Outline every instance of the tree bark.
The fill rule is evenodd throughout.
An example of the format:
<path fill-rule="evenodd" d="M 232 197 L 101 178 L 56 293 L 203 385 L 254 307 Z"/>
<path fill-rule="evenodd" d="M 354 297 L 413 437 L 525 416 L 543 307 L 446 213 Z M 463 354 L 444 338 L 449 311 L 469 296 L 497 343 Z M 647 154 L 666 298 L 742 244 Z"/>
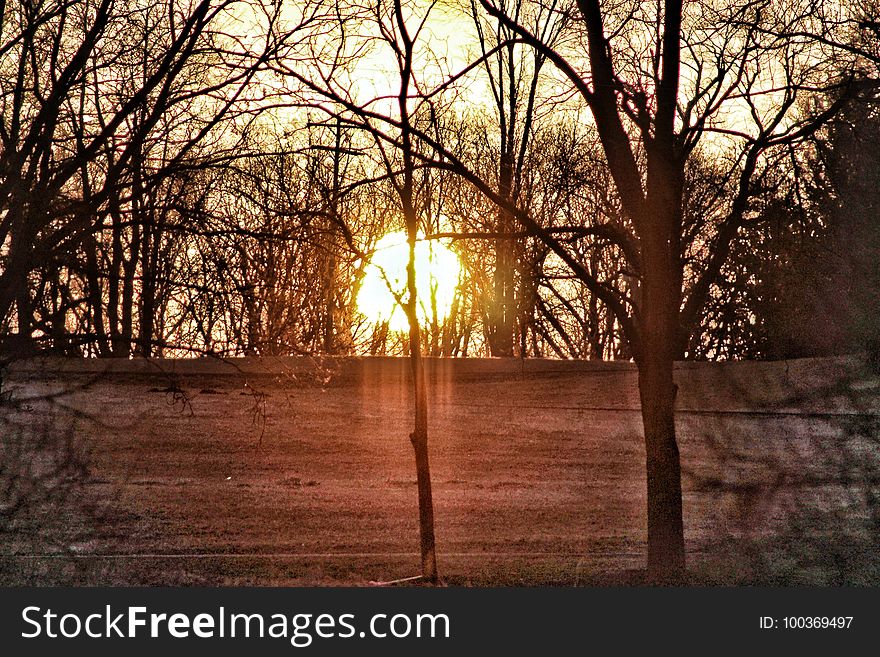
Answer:
<path fill-rule="evenodd" d="M 141 252 L 141 274 L 140 311 L 138 331 L 139 355 L 145 358 L 153 357 L 153 339 L 156 314 L 156 287 L 157 283 L 155 273 L 155 251 L 160 248 L 160 238 L 154 234 L 155 229 L 153 216 L 154 210 L 144 212 L 147 216 L 143 225 Z"/>
<path fill-rule="evenodd" d="M 647 574 L 649 582 L 655 584 L 674 584 L 683 581 L 685 568 L 680 459 L 675 430 L 675 401 L 677 389 L 674 380 L 674 365 L 679 327 L 679 311 L 681 296 L 681 269 L 678 256 L 679 207 L 677 178 L 668 175 L 665 187 L 656 182 L 654 188 L 662 190 L 648 197 L 649 203 L 654 210 L 642 238 L 644 273 L 638 301 L 641 329 L 641 342 L 634 345 L 639 373 L 639 387 L 646 453 L 648 533 L 648 553 Z"/>
<path fill-rule="evenodd" d="M 651 584 L 675 584 L 683 581 L 685 568 L 680 459 L 676 438 L 674 411 L 676 389 L 673 379 L 673 361 L 669 359 L 649 359 L 639 369 L 639 387 L 646 453 L 648 533 L 647 579 Z"/>
<path fill-rule="evenodd" d="M 414 431 L 409 435 L 415 452 L 419 507 L 420 541 L 423 579 L 434 584 L 439 581 L 436 555 L 432 493 L 428 449 L 428 413 L 426 383 L 421 348 L 421 332 L 419 323 L 416 276 L 416 247 L 419 225 L 414 194 L 414 154 L 408 104 L 414 52 L 413 41 L 407 29 L 402 3 L 398 0 L 394 7 L 394 19 L 399 32 L 404 56 L 400 66 L 401 84 L 398 103 L 402 127 L 401 134 L 403 162 L 402 183 L 397 187 L 405 221 L 409 251 L 407 267 L 407 299 L 404 305 L 409 327 L 409 354 L 412 371 L 415 412 Z"/>
<path fill-rule="evenodd" d="M 515 279 L 515 266 L 512 253 L 512 239 L 502 238 L 495 241 L 495 270 L 493 276 L 493 289 L 489 309 L 489 344 L 491 357 L 513 357 L 514 334 L 513 317 L 515 301 L 514 291 Z M 510 232 L 509 213 L 499 210 L 498 232 Z"/>
<path fill-rule="evenodd" d="M 410 252 L 407 268 L 408 300 L 406 309 L 409 322 L 409 341 L 410 361 L 412 373 L 415 410 L 415 423 L 414 430 L 410 435 L 415 455 L 418 493 L 422 574 L 425 579 L 433 583 L 438 582 L 438 574 L 435 545 L 434 520 L 428 446 L 428 412 L 426 384 L 423 359 L 421 355 L 421 341 L 420 328 L 417 314 L 416 293 L 415 253 L 416 235 L 415 230 L 410 230 L 409 248 Z"/>
<path fill-rule="evenodd" d="M 99 275 L 97 241 L 93 232 L 89 230 L 84 246 L 86 254 L 86 266 L 85 270 L 87 285 L 87 297 L 89 310 L 92 320 L 92 330 L 94 334 L 96 352 L 98 356 L 103 357 L 111 355 L 109 343 L 104 324 L 103 298 Z"/>

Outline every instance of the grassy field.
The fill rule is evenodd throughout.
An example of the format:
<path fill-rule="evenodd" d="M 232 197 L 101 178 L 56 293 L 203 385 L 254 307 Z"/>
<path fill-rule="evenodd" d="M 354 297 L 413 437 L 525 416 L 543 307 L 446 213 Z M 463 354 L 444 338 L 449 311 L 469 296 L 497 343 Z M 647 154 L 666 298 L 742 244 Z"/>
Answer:
<path fill-rule="evenodd" d="M 71 584 L 364 585 L 418 574 L 418 534 L 414 464 L 408 437 L 411 412 L 406 361 L 391 359 L 269 359 L 234 361 L 45 361 L 14 364 L 4 383 L 0 526 L 0 584 Z M 440 568 L 447 582 L 461 585 L 608 584 L 640 582 L 645 546 L 644 460 L 635 371 L 630 364 L 477 360 L 431 363 L 431 448 Z M 685 479 L 685 519 L 690 568 L 694 583 L 877 584 L 880 580 L 880 429 L 880 376 L 853 358 L 778 363 L 688 364 L 677 369 L 680 442 Z"/>

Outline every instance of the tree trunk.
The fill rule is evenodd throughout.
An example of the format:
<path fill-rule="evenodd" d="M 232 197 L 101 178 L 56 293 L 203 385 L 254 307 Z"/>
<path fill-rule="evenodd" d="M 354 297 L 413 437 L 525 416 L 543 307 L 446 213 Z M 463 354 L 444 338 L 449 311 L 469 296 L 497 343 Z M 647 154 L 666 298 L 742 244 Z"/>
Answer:
<path fill-rule="evenodd" d="M 648 579 L 651 584 L 674 584 L 682 581 L 685 567 L 680 460 L 674 421 L 675 385 L 673 381 L 673 364 L 671 360 L 661 362 L 652 359 L 639 369 L 639 385 L 646 452 L 648 521 Z"/>
<path fill-rule="evenodd" d="M 123 223 L 120 211 L 115 197 L 111 202 L 112 240 L 108 281 L 108 303 L 107 308 L 108 330 L 113 357 L 120 357 L 124 355 L 124 345 L 120 336 L 120 325 L 119 321 L 120 305 L 119 293 L 121 281 L 120 271 L 122 267 L 123 253 L 122 239 Z"/>
<path fill-rule="evenodd" d="M 414 450 L 416 466 L 419 510 L 422 577 L 431 582 L 437 582 L 438 574 L 435 543 L 433 506 L 428 446 L 427 409 L 426 387 L 422 357 L 418 355 L 411 359 L 414 381 L 414 390 L 416 398 L 415 428 L 410 437 Z"/>
<path fill-rule="evenodd" d="M 133 337 L 134 333 L 134 317 L 135 297 L 134 287 L 140 248 L 140 232 L 139 223 L 135 220 L 132 227 L 132 235 L 129 247 L 130 251 L 129 258 L 123 260 L 122 266 L 123 272 L 121 314 L 121 329 L 119 340 L 121 351 L 120 355 L 127 357 L 131 355 L 134 351 Z"/>
<path fill-rule="evenodd" d="M 33 307 L 30 293 L 29 284 L 21 285 L 16 295 L 17 321 L 18 324 L 17 331 L 19 338 L 19 343 L 23 349 L 29 350 L 29 346 L 32 342 Z"/>
<path fill-rule="evenodd" d="M 336 351 L 336 324 L 335 320 L 336 314 L 336 287 L 337 265 L 332 249 L 336 246 L 331 243 L 330 255 L 326 264 L 324 284 L 324 311 L 322 332 L 323 332 L 322 340 L 324 353 L 333 355 Z"/>
<path fill-rule="evenodd" d="M 493 296 L 490 308 L 489 346 L 491 357 L 512 357 L 514 353 L 514 317 L 516 301 L 515 294 L 515 266 L 514 241 L 504 236 L 495 241 L 495 255 L 496 259 L 493 283 Z M 512 150 L 503 146 L 499 166 L 499 195 L 506 200 L 512 200 L 514 165 Z M 516 221 L 506 209 L 498 208 L 497 232 L 504 234 L 511 232 Z M 508 144 L 512 142 L 508 136 Z"/>
<path fill-rule="evenodd" d="M 495 252 L 496 256 L 492 297 L 489 310 L 489 344 L 491 357 L 509 357 L 513 356 L 514 331 L 512 318 L 514 267 L 512 260 L 510 239 L 502 238 L 495 241 Z M 499 224 L 499 232 L 505 232 L 508 224 L 504 218 Z M 504 217 L 506 213 L 500 211 L 500 216 Z"/>
<path fill-rule="evenodd" d="M 7 319 L 10 312 L 15 308 L 17 317 L 17 337 L 12 339 L 16 345 L 13 351 L 29 352 L 32 344 L 31 327 L 33 316 L 30 294 L 29 275 L 33 267 L 33 245 L 36 240 L 35 221 L 28 221 L 21 208 L 18 204 L 10 206 L 7 217 L 12 227 L 8 234 L 8 247 L 5 268 L 0 275 L 0 321 Z M 6 349 L 11 344 L 9 336 L 5 336 Z"/>
<path fill-rule="evenodd" d="M 140 253 L 141 263 L 140 311 L 138 326 L 138 335 L 139 355 L 145 358 L 153 357 L 153 339 L 156 320 L 156 303 L 157 291 L 156 266 L 158 259 L 157 253 L 161 245 L 161 238 L 156 219 L 156 209 L 152 208 L 144 211 L 145 218 L 143 224 Z"/>
<path fill-rule="evenodd" d="M 94 233 L 90 230 L 86 238 L 84 246 L 86 254 L 86 265 L 85 270 L 87 285 L 87 296 L 89 312 L 92 319 L 92 329 L 95 341 L 95 350 L 98 356 L 102 357 L 111 356 L 109 342 L 104 324 L 103 298 L 98 265 L 98 251 L 97 242 Z"/>
<path fill-rule="evenodd" d="M 635 354 L 639 372 L 639 386 L 646 453 L 648 524 L 648 556 L 647 573 L 649 582 L 655 584 L 676 584 L 683 580 L 685 573 L 685 560 L 680 457 L 676 439 L 675 420 L 676 387 L 673 372 L 679 329 L 679 313 L 681 304 L 682 274 L 678 236 L 680 232 L 680 181 L 667 171 L 665 177 L 656 173 L 652 188 L 659 191 L 649 199 L 649 206 L 655 210 L 642 238 L 643 277 L 635 296 L 641 319 L 641 339 Z"/>
<path fill-rule="evenodd" d="M 415 408 L 415 425 L 410 437 L 415 453 L 419 510 L 422 574 L 425 579 L 433 583 L 438 581 L 438 574 L 435 544 L 433 507 L 428 447 L 428 417 L 426 385 L 423 360 L 421 354 L 421 340 L 416 301 L 415 252 L 415 232 L 410 230 L 410 253 L 407 271 L 409 298 L 406 310 L 409 322 L 409 346 Z"/>
<path fill-rule="evenodd" d="M 403 127 L 401 133 L 403 161 L 402 183 L 398 188 L 406 227 L 409 252 L 407 267 L 407 287 L 408 297 L 404 305 L 409 327 L 409 354 L 412 371 L 415 412 L 414 430 L 410 436 L 415 454 L 418 492 L 422 575 L 427 582 L 435 583 L 439 580 L 436 555 L 432 495 L 428 449 L 428 417 L 426 384 L 421 349 L 421 333 L 417 310 L 416 259 L 416 246 L 419 226 L 418 215 L 414 201 L 414 173 L 415 169 L 410 126 L 409 107 L 409 87 L 412 74 L 413 43 L 408 34 L 405 23 L 402 2 L 396 1 L 395 6 L 395 18 L 403 44 L 405 55 L 400 65 L 401 83 L 398 106 Z"/>

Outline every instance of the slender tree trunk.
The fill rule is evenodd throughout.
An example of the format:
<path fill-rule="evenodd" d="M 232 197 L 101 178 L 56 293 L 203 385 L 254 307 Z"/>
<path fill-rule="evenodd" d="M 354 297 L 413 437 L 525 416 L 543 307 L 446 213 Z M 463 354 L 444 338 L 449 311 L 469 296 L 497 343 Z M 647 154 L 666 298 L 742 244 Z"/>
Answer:
<path fill-rule="evenodd" d="M 25 284 L 18 289 L 16 296 L 16 304 L 17 312 L 19 344 L 27 351 L 32 339 L 31 335 L 32 331 L 33 311 L 32 302 L 30 295 L 29 285 Z"/>
<path fill-rule="evenodd" d="M 410 251 L 407 269 L 407 283 L 409 298 L 407 304 L 407 314 L 409 322 L 409 341 L 410 361 L 412 373 L 415 409 L 415 425 L 410 437 L 415 454 L 419 509 L 422 573 L 424 578 L 432 583 L 438 581 L 438 574 L 435 543 L 433 506 L 428 447 L 428 407 L 424 363 L 421 353 L 421 339 L 416 300 L 415 243 L 416 231 L 410 231 L 409 243 Z"/>
<path fill-rule="evenodd" d="M 410 436 L 415 455 L 418 490 L 422 576 L 427 582 L 436 583 L 439 579 L 436 555 L 432 493 L 428 449 L 428 417 L 427 394 L 423 360 L 421 353 L 421 334 L 417 310 L 416 259 L 416 248 L 419 224 L 414 198 L 414 174 L 415 170 L 408 103 L 414 51 L 413 42 L 407 30 L 402 3 L 398 0 L 394 4 L 394 15 L 405 55 L 400 67 L 401 81 L 398 105 L 403 128 L 401 132 L 403 161 L 402 184 L 397 186 L 406 226 L 409 255 L 407 266 L 407 286 L 408 296 L 404 306 L 409 326 L 409 353 L 412 372 L 415 410 L 414 430 Z"/>
<path fill-rule="evenodd" d="M 337 262 L 332 250 L 336 245 L 331 243 L 331 254 L 328 258 L 325 271 L 324 290 L 324 311 L 322 333 L 323 350 L 327 354 L 334 354 L 336 351 L 336 301 L 335 297 L 336 291 Z"/>
<path fill-rule="evenodd" d="M 104 357 L 110 355 L 109 342 L 104 324 L 103 299 L 99 275 L 97 241 L 94 234 L 90 231 L 85 242 L 84 247 L 86 254 L 86 274 L 88 303 L 92 320 L 92 328 L 96 344 L 95 348 L 99 356 Z"/>
<path fill-rule="evenodd" d="M 112 240 L 108 281 L 108 303 L 107 310 L 108 328 L 112 353 L 114 357 L 124 356 L 124 346 L 120 334 L 120 299 L 119 295 L 121 280 L 120 272 L 122 268 L 123 255 L 122 236 L 122 217 L 115 197 L 111 202 Z"/>
<path fill-rule="evenodd" d="M 134 286 L 140 249 L 140 224 L 135 220 L 132 227 L 132 238 L 129 246 L 130 252 L 128 260 L 123 259 L 122 301 L 121 306 L 121 330 L 119 340 L 122 351 L 120 355 L 129 356 L 134 352 L 133 336 L 135 297 Z"/>
<path fill-rule="evenodd" d="M 603 357 L 603 351 L 601 341 L 601 330 L 598 301 L 597 296 L 591 293 L 588 302 L 588 320 L 587 325 L 588 357 L 591 360 L 601 360 Z"/>
<path fill-rule="evenodd" d="M 336 337 L 337 333 L 336 320 L 336 300 L 338 265 L 336 257 L 337 229 L 341 222 L 339 215 L 340 211 L 342 183 L 343 136 L 341 119 L 337 119 L 334 128 L 334 140 L 332 186 L 329 191 L 329 206 L 328 211 L 332 218 L 327 224 L 328 246 L 328 257 L 326 263 L 324 286 L 324 312 L 322 332 L 323 349 L 326 354 L 336 354 Z"/>
<path fill-rule="evenodd" d="M 143 226 L 140 254 L 141 260 L 141 273 L 140 310 L 138 326 L 138 335 L 139 355 L 145 358 L 153 357 L 153 341 L 156 313 L 156 305 L 157 287 L 156 272 L 157 252 L 160 247 L 160 237 L 157 229 L 156 212 L 155 207 L 144 211 L 145 219 Z"/>

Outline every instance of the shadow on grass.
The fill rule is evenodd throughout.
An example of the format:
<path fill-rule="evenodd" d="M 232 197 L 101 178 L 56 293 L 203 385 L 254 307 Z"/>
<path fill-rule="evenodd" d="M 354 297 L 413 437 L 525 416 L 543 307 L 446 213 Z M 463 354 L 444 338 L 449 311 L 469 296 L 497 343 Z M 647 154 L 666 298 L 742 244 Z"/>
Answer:
<path fill-rule="evenodd" d="M 751 423 L 718 417 L 706 422 L 683 449 L 685 484 L 692 494 L 693 503 L 705 509 L 703 516 L 714 519 L 714 537 L 692 546 L 691 570 L 693 583 L 748 585 L 878 585 L 880 579 L 880 371 L 869 359 L 851 358 L 836 361 L 837 367 L 819 376 L 798 363 L 796 369 L 767 370 L 764 376 L 730 380 L 739 387 L 735 396 L 754 408 L 757 420 Z"/>

